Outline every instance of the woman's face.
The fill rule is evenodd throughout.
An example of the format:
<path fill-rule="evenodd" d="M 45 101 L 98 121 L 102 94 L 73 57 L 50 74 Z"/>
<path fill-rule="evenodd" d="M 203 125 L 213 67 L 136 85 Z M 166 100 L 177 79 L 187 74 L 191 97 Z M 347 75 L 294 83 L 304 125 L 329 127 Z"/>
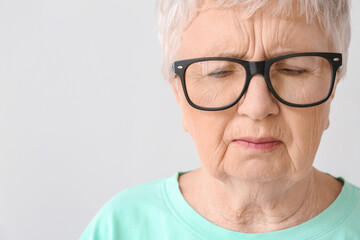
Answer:
<path fill-rule="evenodd" d="M 293 108 L 280 103 L 271 95 L 262 75 L 254 75 L 247 91 L 238 104 L 226 110 L 211 112 L 194 109 L 187 102 L 184 96 L 179 79 L 173 79 L 172 83 L 175 94 L 182 111 L 184 129 L 190 133 L 197 147 L 203 169 L 219 179 L 239 179 L 248 181 L 265 182 L 283 179 L 292 180 L 300 179 L 306 176 L 312 168 L 313 161 L 323 132 L 329 125 L 329 112 L 331 99 L 319 106 L 307 108 Z M 256 13 L 252 19 L 243 20 L 241 9 L 223 10 L 212 9 L 199 14 L 189 27 L 182 33 L 182 43 L 177 60 L 201 57 L 213 57 L 226 55 L 243 56 L 242 60 L 255 61 L 260 61 L 282 55 L 301 52 L 326 52 L 331 51 L 328 42 L 317 23 L 307 24 L 303 18 L 288 18 L 274 17 L 264 11 Z"/>

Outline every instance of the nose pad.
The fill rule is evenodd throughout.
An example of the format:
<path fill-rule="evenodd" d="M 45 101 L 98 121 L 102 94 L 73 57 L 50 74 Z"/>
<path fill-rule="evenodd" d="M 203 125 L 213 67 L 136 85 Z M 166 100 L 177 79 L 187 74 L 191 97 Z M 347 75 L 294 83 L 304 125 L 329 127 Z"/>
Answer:
<path fill-rule="evenodd" d="M 259 61 L 255 62 L 248 62 L 249 66 L 249 70 L 248 74 L 250 75 L 250 79 L 248 84 L 246 87 L 245 93 L 244 94 L 241 98 L 238 103 L 241 104 L 244 100 L 247 94 L 249 86 L 253 77 L 257 74 L 264 76 L 265 68 L 265 61 Z"/>
<path fill-rule="evenodd" d="M 251 79 L 254 75 L 259 74 L 260 74 L 264 76 L 265 66 L 265 61 L 259 61 L 257 62 L 249 62 L 249 65 Z"/>
<path fill-rule="evenodd" d="M 264 66 L 262 62 L 255 62 L 255 65 L 250 65 L 251 78 L 247 89 L 238 106 L 238 113 L 241 115 L 245 115 L 249 117 L 254 120 L 260 120 L 270 115 L 276 115 L 279 111 L 278 103 L 277 102 L 272 95 L 265 80 L 264 73 Z"/>
<path fill-rule="evenodd" d="M 273 96 L 266 82 L 265 77 L 261 74 L 254 74 L 251 78 L 249 82 L 248 86 L 243 98 L 245 101 L 246 96 L 251 94 L 260 99 L 262 97 L 267 97 L 274 101 Z"/>

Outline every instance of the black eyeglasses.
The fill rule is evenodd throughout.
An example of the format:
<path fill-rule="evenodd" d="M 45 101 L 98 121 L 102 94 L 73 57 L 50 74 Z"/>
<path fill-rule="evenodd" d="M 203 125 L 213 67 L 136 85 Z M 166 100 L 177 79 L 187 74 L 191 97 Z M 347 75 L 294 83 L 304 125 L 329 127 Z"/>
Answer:
<path fill-rule="evenodd" d="M 275 98 L 283 104 L 293 107 L 310 107 L 318 105 L 328 100 L 331 95 L 334 85 L 338 68 L 342 65 L 342 54 L 338 53 L 312 52 L 307 53 L 298 53 L 281 56 L 263 61 L 246 61 L 237 59 L 218 57 L 200 58 L 184 60 L 174 62 L 173 67 L 174 73 L 180 77 L 185 96 L 189 104 L 194 108 L 207 111 L 215 111 L 227 109 L 235 105 L 245 93 L 253 76 L 257 74 L 263 75 L 268 88 Z"/>

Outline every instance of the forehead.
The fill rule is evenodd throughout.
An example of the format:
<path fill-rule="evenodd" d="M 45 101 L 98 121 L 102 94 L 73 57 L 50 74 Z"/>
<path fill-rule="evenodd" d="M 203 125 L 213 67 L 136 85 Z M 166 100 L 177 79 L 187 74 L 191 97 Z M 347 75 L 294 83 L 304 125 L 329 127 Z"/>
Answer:
<path fill-rule="evenodd" d="M 324 52 L 329 51 L 329 45 L 324 33 L 317 22 L 307 23 L 305 17 L 296 16 L 292 17 L 272 16 L 270 11 L 260 10 L 250 17 L 244 15 L 242 9 L 237 7 L 229 9 L 211 9 L 206 11 L 200 12 L 187 29 L 185 29 L 181 37 L 181 45 L 178 58 L 182 59 L 189 58 L 219 56 L 232 56 L 244 59 L 261 60 L 289 53 L 304 52 Z"/>

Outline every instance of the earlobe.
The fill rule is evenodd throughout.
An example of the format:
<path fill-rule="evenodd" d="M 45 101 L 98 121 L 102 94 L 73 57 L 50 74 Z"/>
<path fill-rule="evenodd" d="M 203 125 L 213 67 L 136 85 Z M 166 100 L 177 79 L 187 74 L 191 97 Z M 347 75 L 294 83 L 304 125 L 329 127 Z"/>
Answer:
<path fill-rule="evenodd" d="M 171 82 L 172 87 L 176 100 L 176 101 L 180 106 L 180 89 L 179 82 L 177 78 L 178 77 L 175 77 L 170 79 L 170 84 Z"/>
<path fill-rule="evenodd" d="M 329 118 L 325 127 L 324 131 L 328 129 L 330 125 L 330 121 Z"/>
<path fill-rule="evenodd" d="M 331 95 L 330 100 L 333 100 L 335 96 L 335 91 L 336 93 L 337 86 L 340 81 L 342 77 L 342 75 L 341 71 L 338 71 L 337 74 L 337 78 L 336 78 L 334 87 Z"/>
<path fill-rule="evenodd" d="M 179 105 L 181 109 L 182 108 L 181 103 L 181 97 L 182 91 L 180 83 L 181 85 L 181 83 L 177 77 L 175 77 L 170 79 L 170 84 L 171 82 L 172 87 L 176 100 L 176 101 Z M 188 132 L 188 128 L 187 123 L 183 114 L 182 119 L 182 127 L 185 132 Z"/>
<path fill-rule="evenodd" d="M 182 121 L 182 127 L 185 132 L 188 132 L 188 129 L 187 124 L 183 116 Z"/>

